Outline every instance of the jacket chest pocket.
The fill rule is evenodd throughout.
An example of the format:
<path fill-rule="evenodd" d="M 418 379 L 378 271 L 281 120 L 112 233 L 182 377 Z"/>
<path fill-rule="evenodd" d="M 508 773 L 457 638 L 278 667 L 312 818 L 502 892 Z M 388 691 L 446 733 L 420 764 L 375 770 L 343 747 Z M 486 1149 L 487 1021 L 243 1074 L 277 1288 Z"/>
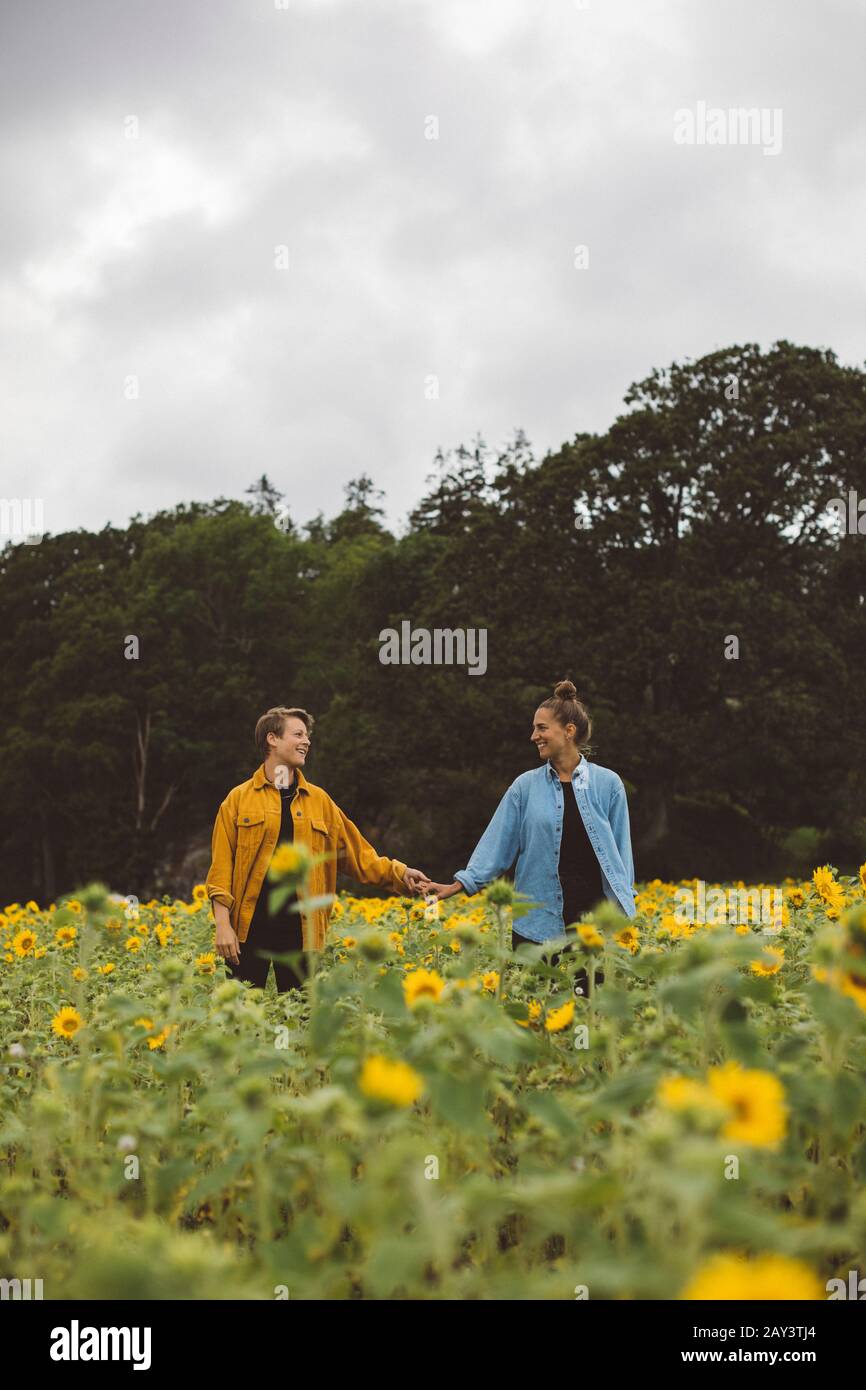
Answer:
<path fill-rule="evenodd" d="M 335 849 L 335 836 L 333 828 L 320 819 L 311 818 L 311 840 L 314 853 L 327 853 Z"/>
<path fill-rule="evenodd" d="M 263 812 L 246 816 L 239 815 L 236 823 L 237 841 L 237 857 L 245 857 L 255 853 L 263 840 L 265 832 L 265 817 Z"/>

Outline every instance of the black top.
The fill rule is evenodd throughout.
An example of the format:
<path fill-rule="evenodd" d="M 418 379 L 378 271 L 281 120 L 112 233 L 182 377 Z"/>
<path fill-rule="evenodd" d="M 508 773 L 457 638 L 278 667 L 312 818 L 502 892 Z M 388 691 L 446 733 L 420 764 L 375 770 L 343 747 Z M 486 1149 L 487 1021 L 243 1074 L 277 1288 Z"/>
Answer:
<path fill-rule="evenodd" d="M 599 862 L 587 832 L 577 802 L 572 782 L 561 782 L 564 799 L 564 813 L 559 862 L 559 876 L 566 898 L 593 904 L 604 897 Z"/>
<path fill-rule="evenodd" d="M 269 904 L 270 894 L 273 889 L 266 876 L 257 900 L 249 929 L 250 933 L 257 922 L 261 925 L 266 919 L 269 924 L 280 923 L 298 923 L 297 895 L 293 891 L 276 914 L 270 912 Z M 287 842 L 293 843 L 294 838 L 292 805 L 297 792 L 297 779 L 288 787 L 279 787 L 281 802 L 281 822 L 277 845 Z"/>

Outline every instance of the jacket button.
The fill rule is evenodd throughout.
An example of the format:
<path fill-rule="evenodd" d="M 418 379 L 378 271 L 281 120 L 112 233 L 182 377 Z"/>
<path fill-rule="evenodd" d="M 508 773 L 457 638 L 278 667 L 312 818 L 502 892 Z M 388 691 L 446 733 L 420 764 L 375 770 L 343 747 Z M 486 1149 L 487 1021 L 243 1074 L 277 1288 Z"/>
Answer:
<path fill-rule="evenodd" d="M 245 824 L 249 822 L 249 818 L 248 817 L 244 817 L 244 822 Z"/>

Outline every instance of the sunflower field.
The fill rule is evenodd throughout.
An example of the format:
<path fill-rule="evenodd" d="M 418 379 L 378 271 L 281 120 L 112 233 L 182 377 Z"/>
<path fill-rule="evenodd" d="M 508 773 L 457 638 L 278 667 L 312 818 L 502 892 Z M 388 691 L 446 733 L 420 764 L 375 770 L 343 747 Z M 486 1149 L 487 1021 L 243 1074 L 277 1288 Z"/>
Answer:
<path fill-rule="evenodd" d="M 567 934 L 555 963 L 547 946 L 511 950 L 511 925 L 521 912 L 508 882 L 433 907 L 409 898 L 338 898 L 327 945 L 303 991 L 255 990 L 228 977 L 213 949 L 213 923 L 203 885 L 189 899 L 131 906 L 96 884 L 50 906 L 10 903 L 0 917 L 0 1276 L 40 1277 L 46 1299 L 826 1299 L 828 1281 L 866 1264 L 866 865 L 854 879 L 824 865 L 806 882 L 787 881 L 775 920 L 688 922 L 674 907 L 687 882 L 640 884 L 633 922 L 605 903 Z"/>

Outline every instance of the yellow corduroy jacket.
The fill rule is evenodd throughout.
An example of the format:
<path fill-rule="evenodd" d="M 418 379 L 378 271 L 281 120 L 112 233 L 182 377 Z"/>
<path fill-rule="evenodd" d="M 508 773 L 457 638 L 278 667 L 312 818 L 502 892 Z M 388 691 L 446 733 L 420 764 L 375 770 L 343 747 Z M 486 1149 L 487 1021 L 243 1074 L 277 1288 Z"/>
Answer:
<path fill-rule="evenodd" d="M 278 788 L 266 778 L 262 764 L 251 778 L 231 790 L 218 809 L 212 836 L 212 861 L 207 877 L 208 899 L 224 903 L 229 909 L 231 924 L 241 942 L 245 941 L 281 828 L 281 800 Z M 335 892 L 338 869 L 363 883 L 385 887 L 396 893 L 410 893 L 404 881 L 406 864 L 378 854 L 325 791 L 307 781 L 300 769 L 294 770 L 299 790 L 292 804 L 294 841 L 314 852 L 331 856 L 315 864 L 305 893 L 310 900 Z M 299 905 L 303 926 L 304 949 L 317 950 L 323 947 L 331 911 L 330 905 L 304 911 L 302 900 Z"/>

